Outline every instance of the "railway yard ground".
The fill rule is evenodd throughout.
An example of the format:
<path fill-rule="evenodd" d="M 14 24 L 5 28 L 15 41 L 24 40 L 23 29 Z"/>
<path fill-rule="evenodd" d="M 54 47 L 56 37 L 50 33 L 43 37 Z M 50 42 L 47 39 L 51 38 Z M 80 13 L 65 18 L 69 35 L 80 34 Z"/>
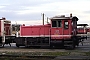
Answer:
<path fill-rule="evenodd" d="M 83 41 L 83 47 L 81 42 L 78 47 L 77 46 L 75 50 L 67 50 L 58 48 L 50 49 L 47 47 L 36 48 L 32 47 L 28 48 L 23 47 L 23 46 L 19 48 L 15 46 L 15 43 L 11 43 L 12 46 L 10 47 L 9 45 L 5 45 L 5 47 L 4 48 L 0 47 L 0 59 L 7 59 L 9 56 L 9 59 L 11 59 L 15 60 L 13 59 L 17 60 L 21 60 L 19 59 L 24 60 L 31 60 L 29 59 L 34 60 L 39 60 L 37 59 L 42 60 L 40 59 L 44 60 L 48 60 L 46 59 L 51 60 L 61 60 L 59 59 L 64 60 L 72 60 L 72 59 L 76 60 L 74 59 L 79 60 L 90 60 L 90 38 L 88 38 L 88 39 Z M 14 56 L 14 59 L 13 58 Z"/>

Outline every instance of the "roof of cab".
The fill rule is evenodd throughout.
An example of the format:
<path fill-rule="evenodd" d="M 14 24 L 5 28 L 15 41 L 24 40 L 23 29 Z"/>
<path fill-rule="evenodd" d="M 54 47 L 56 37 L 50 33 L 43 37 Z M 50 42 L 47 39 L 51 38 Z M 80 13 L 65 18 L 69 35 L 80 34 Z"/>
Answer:
<path fill-rule="evenodd" d="M 72 19 L 72 17 L 65 17 L 65 15 L 60 15 L 62 16 L 58 15 L 60 16 L 55 16 L 51 18 L 50 19 L 50 20 L 59 19 L 66 19 L 64 20 L 68 19 Z"/>

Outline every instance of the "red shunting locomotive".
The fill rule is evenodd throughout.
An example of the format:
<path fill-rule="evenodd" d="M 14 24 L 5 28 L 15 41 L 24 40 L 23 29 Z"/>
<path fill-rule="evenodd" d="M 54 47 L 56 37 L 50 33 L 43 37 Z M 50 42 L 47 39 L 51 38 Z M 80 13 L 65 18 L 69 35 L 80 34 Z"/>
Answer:
<path fill-rule="evenodd" d="M 64 15 L 62 16 L 57 16 L 50 18 L 50 20 L 51 22 L 47 24 L 43 25 L 28 26 L 22 25 L 20 28 L 20 36 L 18 37 L 16 37 L 15 42 L 16 40 L 16 45 L 17 47 L 22 46 L 28 47 L 31 46 L 39 46 L 37 47 L 44 46 L 49 46 L 53 48 L 54 47 L 62 47 L 66 49 L 73 49 L 77 46 L 79 45 L 80 40 L 86 38 L 86 37 L 81 38 L 83 37 L 81 35 L 77 35 L 80 33 L 78 33 L 77 24 L 78 19 L 75 15 L 73 18 L 71 13 L 70 17 L 65 17 Z M 87 33 L 82 33 L 85 34 Z"/>

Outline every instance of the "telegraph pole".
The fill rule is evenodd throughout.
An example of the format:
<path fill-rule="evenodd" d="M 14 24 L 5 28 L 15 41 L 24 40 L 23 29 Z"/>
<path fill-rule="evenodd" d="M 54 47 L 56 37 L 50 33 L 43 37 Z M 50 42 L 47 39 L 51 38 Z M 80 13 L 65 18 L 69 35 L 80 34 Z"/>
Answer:
<path fill-rule="evenodd" d="M 42 15 L 43 23 L 44 26 L 44 12 Z"/>

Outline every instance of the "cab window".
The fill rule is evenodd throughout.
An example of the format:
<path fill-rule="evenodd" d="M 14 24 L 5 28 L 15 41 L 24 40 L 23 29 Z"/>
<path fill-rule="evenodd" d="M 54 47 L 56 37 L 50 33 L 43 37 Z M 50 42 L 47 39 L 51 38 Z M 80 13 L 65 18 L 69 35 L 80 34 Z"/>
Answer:
<path fill-rule="evenodd" d="M 61 21 L 58 21 L 58 27 L 61 27 L 62 23 L 61 25 Z"/>
<path fill-rule="evenodd" d="M 64 21 L 64 28 L 67 29 L 69 28 L 69 24 L 68 21 Z"/>
<path fill-rule="evenodd" d="M 52 27 L 57 27 L 57 21 L 52 21 Z"/>
<path fill-rule="evenodd" d="M 61 27 L 62 23 L 61 24 L 61 20 L 55 20 L 53 21 L 52 22 L 52 27 Z"/>

